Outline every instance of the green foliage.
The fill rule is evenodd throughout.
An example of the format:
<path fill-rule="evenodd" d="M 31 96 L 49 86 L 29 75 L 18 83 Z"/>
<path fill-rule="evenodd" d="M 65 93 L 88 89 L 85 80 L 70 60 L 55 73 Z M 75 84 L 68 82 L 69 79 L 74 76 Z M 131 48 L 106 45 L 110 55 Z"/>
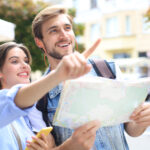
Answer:
<path fill-rule="evenodd" d="M 84 24 L 75 24 L 74 22 L 73 27 L 74 32 L 75 30 L 75 35 L 78 36 L 85 34 L 84 33 L 84 28 L 85 30 Z"/>
<path fill-rule="evenodd" d="M 85 50 L 85 48 L 84 44 L 80 43 L 79 42 L 77 46 L 76 44 L 76 50 L 81 53 Z"/>
<path fill-rule="evenodd" d="M 31 66 L 33 71 L 34 71 L 38 69 L 44 71 L 47 66 L 45 66 L 43 59 L 43 54 L 35 44 L 32 34 L 32 27 L 31 29 L 32 22 L 36 14 L 41 10 L 47 6 L 47 3 L 40 1 L 35 2 L 31 0 L 0 0 L 0 18 L 13 23 L 16 24 L 15 33 L 15 41 L 18 43 L 22 43 L 28 47 L 31 53 L 33 61 L 32 66 Z M 82 35 L 84 32 L 84 27 L 82 24 L 76 25 L 78 24 L 73 24 L 73 28 L 75 32 L 75 35 Z M 69 12 L 74 18 L 76 13 L 75 9 L 70 9 Z M 83 51 L 84 47 L 82 44 L 78 44 L 80 45 L 78 46 L 81 53 Z"/>
<path fill-rule="evenodd" d="M 76 9 L 74 8 L 70 8 L 72 9 L 68 9 L 68 14 L 74 18 L 76 15 Z"/>
<path fill-rule="evenodd" d="M 150 21 L 150 8 L 149 8 L 145 15 L 146 18 L 147 16 L 147 21 Z"/>
<path fill-rule="evenodd" d="M 79 24 L 73 23 L 73 30 L 75 31 L 75 35 L 78 36 L 80 36 L 84 34 L 84 28 L 85 30 L 84 24 L 81 24 L 77 23 Z M 83 52 L 85 49 L 84 44 L 80 43 L 79 42 L 77 47 L 76 45 L 76 50 L 80 52 Z M 76 9 L 72 8 L 68 10 L 69 15 L 73 17 L 73 19 L 76 15 Z"/>
<path fill-rule="evenodd" d="M 32 34 L 32 30 L 31 25 L 32 25 L 32 21 L 37 13 L 46 6 L 46 3 L 39 2 L 35 3 L 31 0 L 14 0 L 16 1 L 8 0 L 1 0 L 0 3 L 0 18 L 13 23 L 16 24 L 15 33 L 15 41 L 18 43 L 22 43 L 26 45 L 29 49 L 31 53 L 33 60 L 32 66 L 32 70 L 38 70 L 36 69 L 44 70 L 45 68 L 45 66 L 43 62 L 43 55 L 39 49 L 35 44 Z"/>

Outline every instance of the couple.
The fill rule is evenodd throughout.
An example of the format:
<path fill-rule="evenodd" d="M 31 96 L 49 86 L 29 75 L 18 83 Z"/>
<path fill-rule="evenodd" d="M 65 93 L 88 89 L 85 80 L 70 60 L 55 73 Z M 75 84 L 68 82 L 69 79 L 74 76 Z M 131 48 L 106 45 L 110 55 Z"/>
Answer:
<path fill-rule="evenodd" d="M 0 126 L 0 136 L 1 134 L 0 142 L 4 149 L 19 149 L 17 143 L 12 134 L 12 130 L 11 126 L 12 124 L 16 127 L 20 134 L 23 150 L 26 145 L 25 141 L 34 134 L 31 132 L 32 126 L 28 114 L 28 112 L 35 108 L 34 103 L 46 94 L 46 107 L 48 114 L 46 120 L 47 125 L 51 124 L 59 99 L 61 90 L 61 86 L 60 82 L 78 77 L 88 72 L 94 76 L 97 76 L 93 69 L 86 63 L 86 59 L 99 44 L 100 40 L 98 40 L 91 48 L 83 53 L 85 54 L 73 53 L 75 45 L 75 36 L 72 27 L 72 20 L 64 8 L 54 6 L 52 7 L 47 7 L 38 14 L 33 21 L 32 28 L 35 41 L 38 47 L 43 50 L 44 53 L 47 57 L 50 65 L 46 76 L 35 82 L 25 85 L 18 85 L 12 88 L 11 87 L 19 83 L 29 83 L 30 65 L 29 67 L 30 60 L 30 56 L 24 48 L 15 45 L 7 51 L 8 52 L 2 55 L 6 57 L 0 57 L 0 76 L 1 88 L 6 90 L 0 90 L 0 109 L 1 113 Z M 34 143 L 28 141 L 27 147 L 31 150 L 38 150 L 59 149 L 70 150 L 68 149 L 77 150 L 90 150 L 92 147 L 98 150 L 129 150 L 124 135 L 124 129 L 131 136 L 140 136 L 150 124 L 150 104 L 142 105 L 131 115 L 131 119 L 135 121 L 108 127 L 100 128 L 99 122 L 95 121 L 90 122 L 73 131 L 59 127 L 54 127 L 53 136 L 46 137 L 43 135 L 41 139 L 32 138 L 38 142 Z M 0 53 L 2 49 L 7 49 L 7 45 L 1 45 Z M 8 134 L 11 134 L 13 140 L 8 141 Z M 57 146 L 56 147 L 53 138 L 54 137 Z M 10 117 L 6 120 L 5 115 Z M 22 68 L 18 71 L 17 67 Z M 14 119 L 16 122 L 11 123 Z M 118 75 L 116 69 L 116 77 Z M 36 105 L 39 106 L 40 102 Z"/>

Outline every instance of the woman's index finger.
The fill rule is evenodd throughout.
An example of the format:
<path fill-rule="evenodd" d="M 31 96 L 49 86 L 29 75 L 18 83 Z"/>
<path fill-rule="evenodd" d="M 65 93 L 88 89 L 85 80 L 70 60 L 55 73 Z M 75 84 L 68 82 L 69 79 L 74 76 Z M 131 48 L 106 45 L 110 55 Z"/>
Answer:
<path fill-rule="evenodd" d="M 101 41 L 100 37 L 92 46 L 92 47 L 87 50 L 86 50 L 82 53 L 85 58 L 87 59 L 95 50 Z"/>

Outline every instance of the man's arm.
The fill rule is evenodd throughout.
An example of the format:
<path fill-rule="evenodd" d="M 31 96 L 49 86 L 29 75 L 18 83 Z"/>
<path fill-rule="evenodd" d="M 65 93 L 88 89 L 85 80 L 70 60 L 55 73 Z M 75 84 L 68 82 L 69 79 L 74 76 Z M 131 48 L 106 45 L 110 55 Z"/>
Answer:
<path fill-rule="evenodd" d="M 87 123 L 84 125 L 75 130 L 75 131 L 72 136 L 68 139 L 61 145 L 55 149 L 53 150 L 89 150 L 93 147 L 96 135 L 96 132 L 97 130 L 100 126 L 100 122 L 98 121 L 92 121 L 88 123 Z"/>
<path fill-rule="evenodd" d="M 129 123 L 125 123 L 125 129 L 128 134 L 129 135 L 133 137 L 136 137 L 142 135 L 146 129 L 147 128 L 144 128 L 134 122 L 127 122 Z"/>
<path fill-rule="evenodd" d="M 129 135 L 134 137 L 139 136 L 146 130 L 149 125 L 150 127 L 150 103 L 144 103 L 142 104 L 136 109 L 135 110 L 132 114 L 130 118 L 133 121 L 131 122 L 125 123 L 125 129 L 126 131 Z"/>

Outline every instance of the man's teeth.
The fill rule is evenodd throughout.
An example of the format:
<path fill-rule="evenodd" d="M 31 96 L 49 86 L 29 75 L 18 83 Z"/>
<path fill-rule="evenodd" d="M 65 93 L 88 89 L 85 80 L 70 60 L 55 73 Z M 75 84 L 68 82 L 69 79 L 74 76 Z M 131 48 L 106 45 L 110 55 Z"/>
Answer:
<path fill-rule="evenodd" d="M 65 47 L 69 45 L 70 44 L 61 44 L 63 45 L 59 45 L 59 47 Z"/>

